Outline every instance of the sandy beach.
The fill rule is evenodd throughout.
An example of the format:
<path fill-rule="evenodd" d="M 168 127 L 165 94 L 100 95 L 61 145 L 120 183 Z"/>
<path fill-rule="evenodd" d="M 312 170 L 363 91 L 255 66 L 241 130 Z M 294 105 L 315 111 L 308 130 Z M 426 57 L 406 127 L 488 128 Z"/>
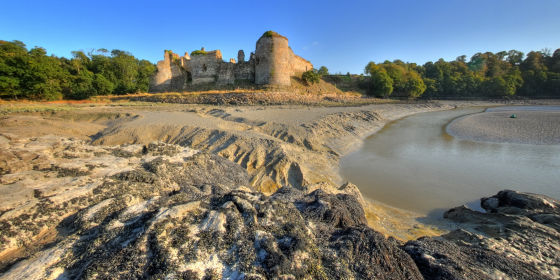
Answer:
<path fill-rule="evenodd" d="M 485 112 L 466 116 L 456 119 L 448 125 L 447 132 L 451 135 L 463 139 L 479 141 L 533 144 L 555 145 L 560 144 L 560 110 L 550 110 L 545 107 L 540 107 L 540 110 L 526 110 L 511 107 L 498 110 Z M 511 118 L 514 114 L 515 118 Z"/>

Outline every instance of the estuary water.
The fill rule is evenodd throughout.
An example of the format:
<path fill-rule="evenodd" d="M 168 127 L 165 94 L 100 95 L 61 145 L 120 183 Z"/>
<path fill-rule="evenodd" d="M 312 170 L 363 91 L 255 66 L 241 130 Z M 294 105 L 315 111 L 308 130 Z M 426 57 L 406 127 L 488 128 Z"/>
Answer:
<path fill-rule="evenodd" d="M 447 111 L 416 114 L 388 124 L 382 130 L 366 139 L 361 149 L 342 158 L 341 163 L 341 174 L 343 178 L 356 184 L 365 197 L 396 207 L 424 214 L 437 213 L 466 203 L 472 208 L 479 208 L 479 198 L 496 194 L 499 190 L 508 189 L 544 194 L 560 200 L 560 145 L 540 145 L 478 142 L 457 139 L 447 134 L 445 130 L 446 125 L 454 119 L 469 114 L 483 112 L 486 108 L 468 108 Z M 528 107 L 524 110 L 536 109 Z"/>

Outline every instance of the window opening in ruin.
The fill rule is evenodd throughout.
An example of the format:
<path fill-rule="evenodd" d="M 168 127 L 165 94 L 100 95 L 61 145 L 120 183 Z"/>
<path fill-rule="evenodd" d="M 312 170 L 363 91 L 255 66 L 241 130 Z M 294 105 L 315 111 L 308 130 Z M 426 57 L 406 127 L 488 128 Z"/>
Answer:
<path fill-rule="evenodd" d="M 203 63 L 202 70 L 204 72 L 208 71 L 207 70 L 207 66 L 204 64 Z"/>

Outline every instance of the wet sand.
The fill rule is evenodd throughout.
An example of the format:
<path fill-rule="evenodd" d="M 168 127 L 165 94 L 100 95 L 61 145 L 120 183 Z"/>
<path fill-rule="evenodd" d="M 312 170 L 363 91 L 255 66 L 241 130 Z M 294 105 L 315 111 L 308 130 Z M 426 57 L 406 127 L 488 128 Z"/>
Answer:
<path fill-rule="evenodd" d="M 560 144 L 560 110 L 550 110 L 545 107 L 541 107 L 541 110 L 515 110 L 513 107 L 508 110 L 501 110 L 491 111 L 465 116 L 457 119 L 450 123 L 447 128 L 447 132 L 451 135 L 461 139 L 477 141 L 511 143 L 534 144 L 555 145 Z M 515 118 L 510 117 L 515 114 Z"/>

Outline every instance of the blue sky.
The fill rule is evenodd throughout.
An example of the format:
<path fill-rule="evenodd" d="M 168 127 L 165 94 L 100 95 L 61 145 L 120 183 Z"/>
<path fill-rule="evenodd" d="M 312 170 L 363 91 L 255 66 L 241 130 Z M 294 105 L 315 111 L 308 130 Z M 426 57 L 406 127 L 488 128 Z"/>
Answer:
<path fill-rule="evenodd" d="M 275 1 L 173 1 L 169 0 L 151 1 L 140 0 L 132 1 L 105 0 L 87 1 L 47 1 L 3 0 L 0 4 L 0 40 L 21 40 L 30 47 L 39 46 L 46 48 L 50 54 L 69 57 L 72 50 L 87 50 L 101 48 L 126 50 L 138 57 L 155 62 L 161 59 L 165 48 L 181 54 L 203 47 L 222 50 L 224 59 L 235 58 L 239 49 L 244 49 L 247 57 L 254 50 L 256 41 L 265 30 L 273 30 L 288 37 L 292 48 L 297 54 L 309 60 L 317 67 L 324 65 L 332 72 L 362 73 L 367 62 L 399 59 L 421 64 L 441 58 L 452 60 L 463 53 L 469 57 L 476 52 L 516 49 L 522 51 L 560 48 L 560 0 L 465 0 L 417 1 L 394 0 L 374 1 Z"/>

